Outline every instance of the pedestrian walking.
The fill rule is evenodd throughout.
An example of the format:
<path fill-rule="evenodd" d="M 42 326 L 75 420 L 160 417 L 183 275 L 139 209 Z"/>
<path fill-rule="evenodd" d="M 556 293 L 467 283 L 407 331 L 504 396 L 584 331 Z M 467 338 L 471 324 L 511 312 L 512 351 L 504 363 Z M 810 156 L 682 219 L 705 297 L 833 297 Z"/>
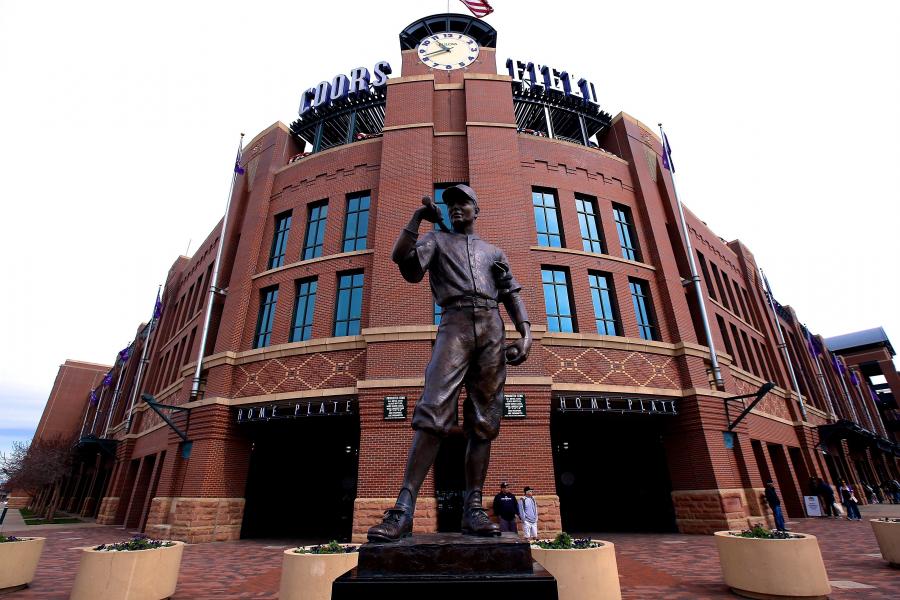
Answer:
<path fill-rule="evenodd" d="M 765 498 L 774 515 L 776 529 L 783 531 L 786 531 L 786 529 L 781 506 L 781 502 L 777 494 L 773 481 L 770 480 L 765 483 Z"/>
<path fill-rule="evenodd" d="M 524 537 L 529 540 L 538 540 L 537 528 L 538 520 L 538 508 L 536 500 L 533 496 L 533 488 L 526 486 L 524 489 L 524 495 L 519 501 L 519 514 L 523 524 L 523 529 Z"/>
<path fill-rule="evenodd" d="M 861 516 L 858 507 L 858 500 L 852 487 L 843 480 L 841 480 L 839 489 L 843 503 L 847 511 L 847 519 L 861 521 Z"/>
<path fill-rule="evenodd" d="M 836 505 L 834 488 L 821 478 L 817 478 L 818 483 L 817 487 L 819 496 L 823 498 L 823 505 L 825 508 L 825 516 L 829 517 L 838 518 L 840 517 L 839 510 Z"/>
<path fill-rule="evenodd" d="M 506 482 L 502 482 L 500 486 L 500 492 L 495 497 L 493 503 L 493 514 L 498 517 L 501 532 L 510 532 L 517 533 L 516 517 L 519 516 L 519 505 L 516 498 L 512 493 L 508 491 L 508 486 Z"/>

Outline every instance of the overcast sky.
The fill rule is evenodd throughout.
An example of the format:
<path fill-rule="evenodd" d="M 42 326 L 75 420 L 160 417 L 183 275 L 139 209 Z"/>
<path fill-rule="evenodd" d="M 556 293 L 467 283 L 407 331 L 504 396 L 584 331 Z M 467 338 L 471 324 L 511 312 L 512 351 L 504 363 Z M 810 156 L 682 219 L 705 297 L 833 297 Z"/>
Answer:
<path fill-rule="evenodd" d="M 157 289 L 177 255 L 193 252 L 222 215 L 239 132 L 251 137 L 276 121 L 293 121 L 302 91 L 323 79 L 386 59 L 400 69 L 398 32 L 417 18 L 446 11 L 446 1 L 244 2 L 53 2 L 0 0 L 0 163 L 3 173 L 0 253 L 0 452 L 32 435 L 60 364 L 68 358 L 109 364 L 150 313 Z M 827 336 L 882 325 L 900 348 L 898 255 L 900 134 L 900 3 L 883 1 L 615 2 L 491 0 L 496 12 L 485 19 L 498 30 L 498 64 L 509 56 L 569 70 L 594 81 L 601 106 L 613 115 L 623 110 L 650 125 L 663 121 L 672 144 L 681 199 L 725 240 L 740 238 L 756 255 L 781 303 L 792 305 L 812 330 Z M 462 3 L 452 0 L 450 11 L 465 12 Z"/>

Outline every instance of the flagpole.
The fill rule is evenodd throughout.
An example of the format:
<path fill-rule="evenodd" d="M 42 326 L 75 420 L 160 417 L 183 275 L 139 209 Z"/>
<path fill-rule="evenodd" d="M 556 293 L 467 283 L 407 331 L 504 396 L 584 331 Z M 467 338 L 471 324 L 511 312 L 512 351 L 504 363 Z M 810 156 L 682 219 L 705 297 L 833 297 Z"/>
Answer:
<path fill-rule="evenodd" d="M 821 364 L 821 356 L 816 355 L 814 359 L 820 384 L 831 409 L 833 418 L 836 421 L 835 403 L 830 394 L 824 374 Z"/>
<path fill-rule="evenodd" d="M 243 172 L 240 163 L 242 156 L 242 144 L 244 133 L 241 133 L 231 182 L 226 201 L 226 206 L 219 238 L 217 250 L 213 265 L 213 269 L 209 283 L 209 295 L 204 318 L 204 322 L 197 355 L 196 368 L 189 399 L 192 401 L 197 399 L 201 378 L 202 366 L 215 296 L 220 291 L 217 286 L 220 263 L 226 235 L 231 202 L 238 176 Z"/>
<path fill-rule="evenodd" d="M 125 371 L 127 370 L 127 362 L 123 362 L 119 372 L 119 375 L 117 379 L 112 401 L 104 432 L 104 437 L 107 435 L 110 427 L 112 417 L 120 395 L 120 387 L 121 383 L 124 378 Z M 128 346 L 129 350 L 132 346 Z M 121 357 L 121 351 L 119 356 Z M 129 354 L 130 356 L 130 349 Z"/>
<path fill-rule="evenodd" d="M 878 418 L 878 428 L 876 434 L 879 430 L 884 437 L 888 437 L 881 414 L 881 413 L 878 409 L 874 392 L 873 393 L 872 388 L 867 386 L 867 391 L 869 391 L 870 399 L 872 401 L 874 410 Z M 862 385 L 861 380 L 858 380 L 857 387 L 859 391 L 861 396 L 863 396 L 862 391 Z"/>
<path fill-rule="evenodd" d="M 87 417 L 89 412 L 90 404 L 91 406 L 90 398 L 90 394 L 94 391 L 93 388 L 89 394 L 89 404 L 85 411 L 81 433 L 79 437 L 84 437 L 84 432 L 86 425 Z"/>
<path fill-rule="evenodd" d="M 711 368 L 717 389 L 724 389 L 724 383 L 715 349 L 707 312 L 694 257 L 689 230 L 687 226 L 682 204 L 679 198 L 675 181 L 674 167 L 669 169 L 673 191 L 679 215 L 682 230 L 685 240 L 691 277 L 698 303 L 705 336 L 710 355 Z M 662 124 L 659 123 L 660 132 L 663 150 L 667 165 L 672 165 L 670 153 Z"/>
<path fill-rule="evenodd" d="M 785 339 L 774 303 L 774 298 L 767 280 L 761 268 L 759 268 L 760 274 L 765 283 L 770 308 L 774 320 L 779 341 L 779 345 L 784 355 L 793 387 L 798 396 L 798 400 L 802 415 L 804 420 L 807 420 L 807 415 L 805 405 L 792 363 Z"/>
<path fill-rule="evenodd" d="M 851 384 L 856 381 L 855 387 L 863 409 L 874 434 L 878 435 L 879 432 L 872 418 L 866 401 L 859 387 L 859 379 L 851 372 L 847 369 L 851 374 Z M 848 388 L 845 384 L 845 389 L 849 389 Z"/>
<path fill-rule="evenodd" d="M 137 398 L 139 394 L 145 365 L 147 361 L 147 356 L 152 334 L 157 317 L 156 313 L 161 299 L 161 284 L 158 289 L 157 299 L 154 305 L 153 315 L 147 327 L 147 335 L 146 340 L 142 348 L 141 357 L 137 369 L 132 395 L 131 401 L 129 406 L 126 433 L 130 433 L 134 408 Z"/>
<path fill-rule="evenodd" d="M 857 424 L 862 425 L 857 412 L 854 405 L 853 400 L 850 394 L 839 365 L 837 369 L 838 377 L 840 381 L 852 413 Z M 833 356 L 832 360 L 837 362 L 837 358 Z"/>
<path fill-rule="evenodd" d="M 94 417 L 92 423 L 91 434 L 93 434 L 96 425 L 100 410 L 102 406 L 103 394 L 105 390 L 105 385 L 104 387 L 101 382 L 101 390 Z"/>

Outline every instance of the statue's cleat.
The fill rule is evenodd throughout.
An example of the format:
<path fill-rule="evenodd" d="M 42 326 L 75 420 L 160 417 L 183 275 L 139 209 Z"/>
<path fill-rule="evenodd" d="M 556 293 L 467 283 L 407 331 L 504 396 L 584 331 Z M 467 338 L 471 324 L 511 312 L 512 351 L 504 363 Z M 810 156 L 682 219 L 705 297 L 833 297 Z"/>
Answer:
<path fill-rule="evenodd" d="M 367 537 L 369 542 L 394 542 L 404 537 L 411 535 L 412 531 L 413 519 L 406 508 L 395 507 L 385 511 L 382 523 L 369 528 Z"/>
<path fill-rule="evenodd" d="M 462 522 L 462 533 L 466 535 L 487 536 L 498 536 L 501 534 L 499 526 L 495 523 L 491 521 L 484 509 L 480 507 L 473 507 L 465 510 Z"/>

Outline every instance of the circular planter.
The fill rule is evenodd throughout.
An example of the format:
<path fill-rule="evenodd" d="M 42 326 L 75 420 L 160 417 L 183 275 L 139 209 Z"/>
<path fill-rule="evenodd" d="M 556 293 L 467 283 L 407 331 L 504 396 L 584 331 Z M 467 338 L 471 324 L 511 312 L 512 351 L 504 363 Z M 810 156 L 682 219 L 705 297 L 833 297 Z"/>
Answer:
<path fill-rule="evenodd" d="M 356 566 L 358 562 L 358 552 L 335 554 L 299 554 L 294 552 L 295 548 L 284 551 L 279 600 L 330 600 L 332 592 L 332 584 L 335 579 Z"/>
<path fill-rule="evenodd" d="M 184 542 L 175 541 L 173 546 L 145 550 L 129 551 L 99 551 L 92 548 L 84 548 L 72 591 L 70 600 L 160 600 L 174 595 L 184 548 Z"/>
<path fill-rule="evenodd" d="M 621 593 L 614 544 L 600 540 L 592 540 L 603 545 L 597 548 L 562 550 L 542 549 L 536 546 L 531 547 L 532 557 L 554 576 L 557 582 L 559 600 L 621 600 Z"/>
<path fill-rule="evenodd" d="M 886 522 L 873 519 L 870 521 L 882 555 L 884 559 L 894 567 L 900 568 L 900 522 Z"/>
<path fill-rule="evenodd" d="M 0 593 L 26 587 L 33 579 L 46 538 L 39 537 L 20 538 L 20 541 L 0 543 Z"/>
<path fill-rule="evenodd" d="M 784 539 L 768 539 L 746 538 L 735 536 L 728 531 L 721 531 L 714 534 L 724 581 L 734 593 L 748 598 L 763 599 L 791 598 L 809 600 L 825 600 L 831 589 L 816 537 L 808 534 L 794 533 L 800 538 Z"/>

